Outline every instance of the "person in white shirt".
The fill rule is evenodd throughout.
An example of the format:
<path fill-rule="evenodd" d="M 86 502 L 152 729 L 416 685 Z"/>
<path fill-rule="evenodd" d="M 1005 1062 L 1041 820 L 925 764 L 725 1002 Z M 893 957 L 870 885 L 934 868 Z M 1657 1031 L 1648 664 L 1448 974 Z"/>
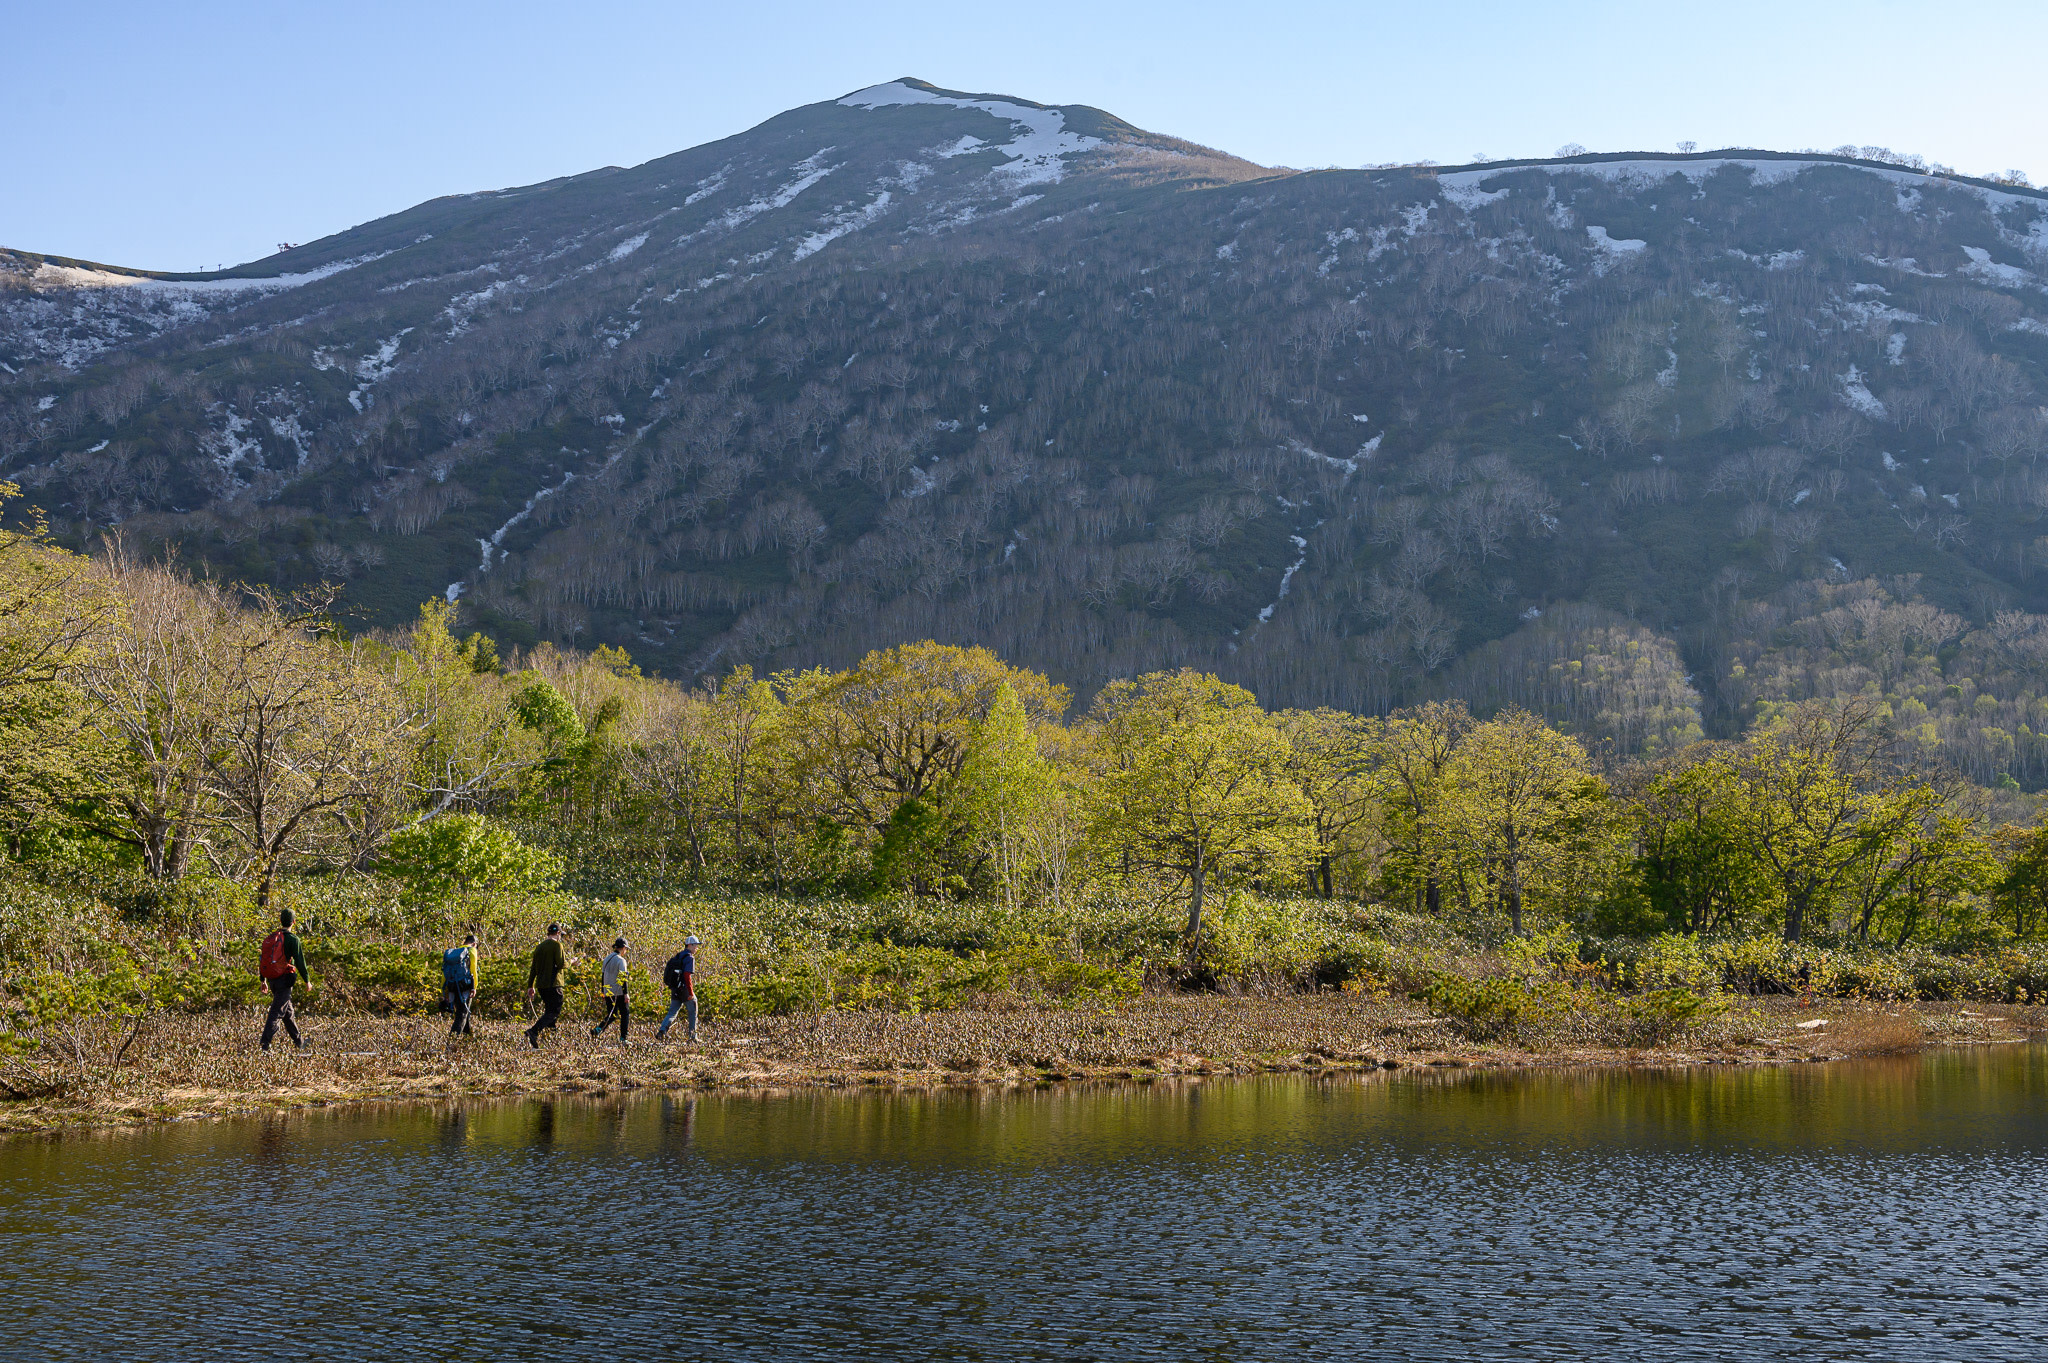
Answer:
<path fill-rule="evenodd" d="M 628 940 L 622 937 L 614 941 L 612 953 L 605 959 L 602 966 L 602 987 L 607 1011 L 591 1033 L 593 1040 L 606 1030 L 615 1015 L 618 1020 L 621 1044 L 627 1044 L 630 1016 L 627 975 L 628 963 L 625 953 L 628 948 Z"/>

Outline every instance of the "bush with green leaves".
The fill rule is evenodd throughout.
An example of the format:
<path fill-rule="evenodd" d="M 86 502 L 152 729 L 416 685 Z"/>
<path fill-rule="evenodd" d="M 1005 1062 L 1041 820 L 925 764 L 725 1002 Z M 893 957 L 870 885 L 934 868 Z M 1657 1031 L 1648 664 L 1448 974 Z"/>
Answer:
<path fill-rule="evenodd" d="M 1599 1012 L 1604 1013 L 1611 1038 L 1627 1046 L 1653 1046 L 1671 1043 L 1698 1027 L 1721 1017 L 1729 1011 L 1730 1003 L 1724 996 L 1681 988 L 1662 988 L 1635 995 L 1607 999 Z"/>
<path fill-rule="evenodd" d="M 1583 1004 L 1582 992 L 1560 982 L 1547 980 L 1529 981 L 1515 976 L 1475 980 L 1453 975 L 1440 975 L 1428 985 L 1423 996 L 1433 1012 L 1442 1015 L 1458 1034 L 1471 1041 L 1529 1041 Z"/>
<path fill-rule="evenodd" d="M 848 950 L 811 953 L 791 950 L 779 968 L 745 977 L 714 976 L 700 984 L 700 999 L 707 1019 L 723 1020 L 824 1009 L 866 1009 L 915 1013 L 954 1008 L 1003 995 L 1074 1002 L 1108 1002 L 1132 997 L 1142 981 L 1136 966 L 1110 967 L 1069 959 L 1050 943 L 1025 943 L 994 951 L 960 955 L 934 948 L 865 943 Z"/>
<path fill-rule="evenodd" d="M 195 949 L 184 943 L 175 960 L 156 970 L 147 970 L 119 945 L 104 946 L 93 959 L 17 973 L 0 988 L 0 1087 L 15 1097 L 44 1096 L 91 1082 L 123 1063 L 152 1015 L 183 1002 Z"/>
<path fill-rule="evenodd" d="M 564 870 L 560 856 L 523 843 L 511 830 L 477 813 L 443 815 L 393 835 L 379 868 L 400 881 L 416 896 L 433 899 L 480 893 L 546 893 L 559 886 Z"/>

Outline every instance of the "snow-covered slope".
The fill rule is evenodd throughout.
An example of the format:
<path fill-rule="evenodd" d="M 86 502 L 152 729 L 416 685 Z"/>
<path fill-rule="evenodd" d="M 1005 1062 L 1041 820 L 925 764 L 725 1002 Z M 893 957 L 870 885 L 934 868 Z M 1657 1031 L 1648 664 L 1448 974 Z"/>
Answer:
<path fill-rule="evenodd" d="M 330 281 L 306 306 L 366 292 L 440 292 L 451 314 L 515 308 L 522 293 L 551 290 L 579 273 L 656 262 L 679 269 L 692 289 L 806 260 L 856 234 L 882 230 L 900 237 L 933 235 L 1038 204 L 1076 173 L 1208 183 L 1260 173 L 1246 163 L 1142 132 L 1092 109 L 1048 107 L 1006 97 L 961 95 L 907 77 L 784 114 L 745 134 L 627 170 L 609 169 L 536 186 L 450 197 L 220 275 L 172 276 L 0 250 L 0 362 L 13 371 L 46 361 L 74 369 L 117 347 L 246 309 L 249 304 Z M 495 276 L 483 291 L 466 283 L 481 271 Z"/>
<path fill-rule="evenodd" d="M 2039 512 L 2048 495 L 2048 199 L 2030 192 L 1847 159 L 1740 152 L 1358 171 L 1274 172 L 1122 123 L 1106 113 L 899 79 L 790 111 L 740 135 L 635 167 L 440 199 L 219 276 L 181 277 L 0 252 L 0 477 L 21 483 L 81 547 L 109 526 L 246 580 L 344 582 L 363 620 L 394 624 L 439 596 L 506 641 L 612 642 L 664 671 L 846 660 L 868 646 L 922 636 L 988 643 L 1075 683 L 1183 662 L 1221 669 L 1280 703 L 1371 705 L 1428 692 L 1457 658 L 1580 601 L 1701 641 L 1774 591 L 1849 574 L 1913 575 L 1951 611 L 2048 606 Z"/>

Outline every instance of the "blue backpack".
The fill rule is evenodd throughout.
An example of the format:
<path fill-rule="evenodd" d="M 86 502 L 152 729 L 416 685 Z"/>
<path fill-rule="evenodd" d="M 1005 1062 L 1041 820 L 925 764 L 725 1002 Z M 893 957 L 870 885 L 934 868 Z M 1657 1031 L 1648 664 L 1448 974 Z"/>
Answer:
<path fill-rule="evenodd" d="M 452 989 L 470 989 L 475 986 L 469 967 L 466 947 L 456 947 L 445 951 L 443 959 L 444 985 Z"/>

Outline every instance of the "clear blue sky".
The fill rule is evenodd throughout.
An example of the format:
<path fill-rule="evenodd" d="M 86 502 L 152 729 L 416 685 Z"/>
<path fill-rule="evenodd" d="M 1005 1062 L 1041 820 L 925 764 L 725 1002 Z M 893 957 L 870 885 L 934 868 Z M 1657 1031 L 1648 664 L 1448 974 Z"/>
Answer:
<path fill-rule="evenodd" d="M 1600 150 L 1671 148 L 1677 141 L 1786 148 L 1879 143 L 1978 173 L 2016 168 L 2048 178 L 2048 2 L 1828 3 L 1454 3 L 1230 3 L 800 3 L 432 3 L 18 3 L 0 9 L 6 156 L 0 164 L 0 245 L 143 267 L 185 270 L 250 259 L 448 193 L 521 184 L 610 164 L 629 165 L 742 130 L 785 109 L 907 74 L 950 87 L 1101 107 L 1143 127 L 1200 141 L 1267 164 L 1315 166 L 1548 154 L 1569 141 Z"/>

